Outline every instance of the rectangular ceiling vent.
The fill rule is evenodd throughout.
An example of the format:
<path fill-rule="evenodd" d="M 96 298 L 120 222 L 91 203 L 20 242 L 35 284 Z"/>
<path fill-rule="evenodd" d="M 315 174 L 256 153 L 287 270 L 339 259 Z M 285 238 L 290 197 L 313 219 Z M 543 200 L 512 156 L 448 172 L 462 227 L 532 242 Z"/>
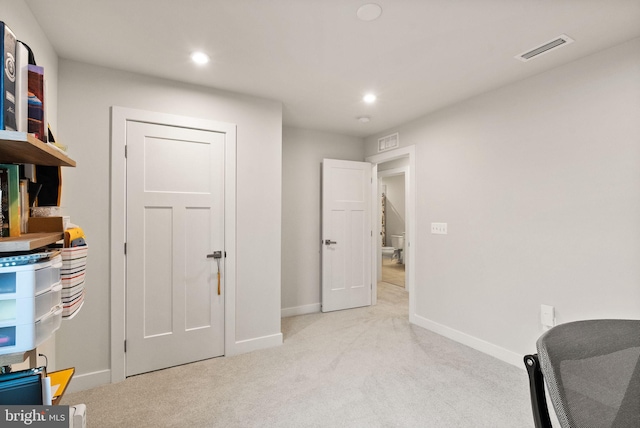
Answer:
<path fill-rule="evenodd" d="M 573 42 L 574 40 L 564 34 L 544 44 L 519 55 L 515 56 L 515 58 L 523 62 L 526 62 L 541 55 L 549 52 L 560 47 L 565 46 Z"/>
<path fill-rule="evenodd" d="M 399 133 L 395 133 L 378 139 L 378 152 L 389 150 L 395 148 L 399 146 Z"/>

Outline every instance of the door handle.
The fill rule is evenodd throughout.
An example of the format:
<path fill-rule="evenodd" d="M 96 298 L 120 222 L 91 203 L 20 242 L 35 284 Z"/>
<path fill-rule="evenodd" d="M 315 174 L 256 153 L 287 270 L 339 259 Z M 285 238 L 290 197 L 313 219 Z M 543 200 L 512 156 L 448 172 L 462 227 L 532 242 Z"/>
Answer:
<path fill-rule="evenodd" d="M 332 241 L 328 239 L 324 241 L 325 245 L 337 244 L 337 242 L 336 241 Z"/>

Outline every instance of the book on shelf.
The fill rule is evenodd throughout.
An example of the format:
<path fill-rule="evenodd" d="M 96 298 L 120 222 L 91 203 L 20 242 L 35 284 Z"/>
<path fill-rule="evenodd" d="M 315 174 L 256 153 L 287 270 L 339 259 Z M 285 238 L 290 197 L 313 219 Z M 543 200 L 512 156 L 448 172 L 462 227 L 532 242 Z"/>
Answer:
<path fill-rule="evenodd" d="M 9 230 L 8 201 L 8 171 L 0 169 L 0 217 L 2 220 L 0 232 L 0 237 L 9 237 Z"/>
<path fill-rule="evenodd" d="M 0 45 L 2 64 L 2 79 L 0 79 L 0 106 L 2 113 L 0 116 L 0 129 L 13 131 L 17 131 L 15 110 L 16 108 L 15 90 L 16 76 L 16 65 L 15 61 L 16 51 L 16 37 L 9 27 L 2 21 L 0 21 L 0 38 L 1 36 Z"/>
<path fill-rule="evenodd" d="M 20 207 L 20 216 L 21 222 L 20 233 L 28 233 L 29 211 L 29 198 L 28 189 L 29 179 L 20 179 L 19 185 Z"/>
<path fill-rule="evenodd" d="M 20 236 L 21 226 L 20 212 L 19 173 L 19 166 L 12 164 L 0 164 L 0 189 L 2 192 L 2 200 L 1 198 L 3 219 L 2 228 L 2 237 L 15 237 Z"/>
<path fill-rule="evenodd" d="M 5 222 L 6 218 L 4 214 L 4 208 L 5 204 L 3 199 L 2 199 L 4 194 L 2 190 L 2 181 L 0 177 L 0 238 L 7 236 L 8 236 L 8 223 Z"/>
<path fill-rule="evenodd" d="M 36 65 L 28 64 L 28 132 L 34 134 L 36 138 L 46 142 L 44 108 L 45 101 L 44 96 L 44 68 Z"/>
<path fill-rule="evenodd" d="M 16 41 L 16 66 L 15 101 L 16 108 L 15 112 L 16 120 L 16 130 L 20 132 L 28 132 L 28 78 L 29 50 L 27 45 L 20 41 Z"/>

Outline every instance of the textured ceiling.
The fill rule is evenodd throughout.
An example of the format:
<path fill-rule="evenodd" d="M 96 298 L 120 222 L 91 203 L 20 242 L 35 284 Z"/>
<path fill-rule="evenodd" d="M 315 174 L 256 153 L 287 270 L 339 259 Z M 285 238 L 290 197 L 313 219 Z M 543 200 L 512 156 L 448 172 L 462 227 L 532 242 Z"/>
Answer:
<path fill-rule="evenodd" d="M 376 21 L 364 22 L 357 19 L 356 10 L 368 1 L 337 0 L 25 0 L 57 52 L 63 58 L 283 101 L 284 125 L 361 136 L 367 136 L 465 99 L 558 66 L 606 48 L 640 36 L 640 0 L 373 0 L 384 9 Z M 514 56 L 551 40 L 563 33 L 576 41 L 526 63 L 515 60 Z M 189 55 L 192 50 L 204 50 L 213 60 L 203 68 L 190 64 Z M 370 91 L 379 95 L 374 105 L 364 104 L 361 96 Z M 364 124 L 356 121 L 358 116 L 371 116 L 371 122 Z"/>

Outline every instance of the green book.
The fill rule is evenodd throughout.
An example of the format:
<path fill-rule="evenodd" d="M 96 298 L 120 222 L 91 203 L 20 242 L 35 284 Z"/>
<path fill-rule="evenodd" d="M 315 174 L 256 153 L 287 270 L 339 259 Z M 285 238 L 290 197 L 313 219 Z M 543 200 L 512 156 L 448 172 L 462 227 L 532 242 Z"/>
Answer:
<path fill-rule="evenodd" d="M 8 223 L 8 232 L 10 237 L 20 236 L 21 223 L 20 218 L 19 169 L 19 165 L 7 164 L 0 164 L 0 170 L 6 171 L 7 182 L 2 184 L 2 211 L 5 217 L 3 223 Z M 3 236 L 5 236 L 5 232 L 3 229 Z M 5 176 L 4 172 L 1 176 Z"/>

